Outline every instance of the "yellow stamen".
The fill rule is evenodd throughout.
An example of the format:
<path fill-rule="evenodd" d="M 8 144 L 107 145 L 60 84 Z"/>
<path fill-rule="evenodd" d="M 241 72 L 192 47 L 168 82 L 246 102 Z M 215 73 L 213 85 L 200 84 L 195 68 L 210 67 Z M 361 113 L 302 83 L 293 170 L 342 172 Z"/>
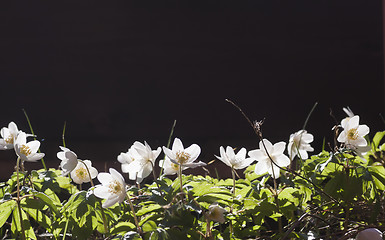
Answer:
<path fill-rule="evenodd" d="M 182 151 L 183 152 L 178 151 L 176 154 L 176 157 L 179 163 L 183 165 L 190 157 L 191 155 Z"/>
<path fill-rule="evenodd" d="M 123 187 L 116 179 L 115 182 L 114 180 L 111 184 L 110 182 L 109 188 L 109 192 L 116 194 L 122 191 Z"/>
<path fill-rule="evenodd" d="M 32 153 L 31 149 L 27 146 L 25 145 L 21 145 L 20 149 L 20 153 L 26 156 L 30 155 Z"/>
<path fill-rule="evenodd" d="M 89 178 L 88 179 L 88 174 L 86 170 L 87 169 L 82 168 L 78 168 L 77 170 L 76 168 L 76 176 L 82 180 L 88 180 Z"/>
<path fill-rule="evenodd" d="M 356 140 L 358 137 L 358 133 L 357 128 L 351 128 L 353 129 L 349 129 L 347 133 L 347 135 L 348 139 L 352 140 Z"/>
<path fill-rule="evenodd" d="M 8 144 L 13 144 L 14 142 L 14 136 L 12 134 L 7 138 L 6 137 L 5 142 Z"/>

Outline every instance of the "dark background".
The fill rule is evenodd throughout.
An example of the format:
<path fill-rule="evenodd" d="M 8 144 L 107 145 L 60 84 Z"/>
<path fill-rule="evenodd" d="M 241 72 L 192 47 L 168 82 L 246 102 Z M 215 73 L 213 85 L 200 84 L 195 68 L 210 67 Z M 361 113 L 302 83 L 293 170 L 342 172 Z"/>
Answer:
<path fill-rule="evenodd" d="M 166 145 L 173 121 L 177 120 L 175 134 L 188 146 L 194 142 L 202 147 L 201 161 L 209 162 L 219 153 L 219 146 L 245 147 L 249 150 L 258 148 L 258 141 L 251 128 L 239 112 L 224 99 L 229 98 L 238 104 L 252 120 L 266 119 L 263 126 L 264 136 L 272 142 L 287 141 L 291 133 L 301 129 L 308 114 L 315 102 L 319 103 L 308 123 L 307 130 L 315 135 L 314 148 L 320 152 L 323 139 L 330 141 L 332 137 L 331 129 L 335 123 L 329 113 L 331 108 L 338 121 L 346 116 L 341 107 L 350 106 L 355 113 L 361 116 L 361 122 L 371 127 L 371 137 L 375 131 L 385 129 L 380 116 L 384 111 L 382 9 L 381 0 L 270 1 L 265 0 L 233 1 L 226 0 L 216 1 L 162 1 L 144 0 L 140 1 L 103 2 L 89 1 L 38 2 L 28 1 L 1 3 L 0 40 L 1 117 L 0 125 L 5 126 L 14 120 L 22 130 L 29 132 L 22 110 L 26 110 L 46 156 L 45 160 L 48 166 L 57 167 L 60 162 L 56 157 L 64 123 L 67 122 L 66 143 L 82 159 L 91 159 L 102 172 L 106 166 L 120 170 L 120 165 L 116 160 L 117 155 L 128 148 L 135 141 L 147 141 L 153 148 Z M 9 177 L 16 160 L 13 151 L 2 151 L 0 155 L 3 179 Z M 34 169 L 42 167 L 40 163 L 26 163 L 27 168 Z M 226 168 L 217 163 L 216 168 Z"/>

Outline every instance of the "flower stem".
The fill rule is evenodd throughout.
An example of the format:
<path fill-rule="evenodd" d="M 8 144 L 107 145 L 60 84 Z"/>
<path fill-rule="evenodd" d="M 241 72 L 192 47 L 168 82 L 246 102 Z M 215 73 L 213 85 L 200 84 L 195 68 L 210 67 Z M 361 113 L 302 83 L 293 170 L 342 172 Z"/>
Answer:
<path fill-rule="evenodd" d="M 25 235 L 25 231 L 24 229 L 21 209 L 20 200 L 21 202 L 20 193 L 20 188 L 19 173 L 20 157 L 19 158 L 18 156 L 16 165 L 17 181 L 17 201 L 16 199 L 18 209 L 20 222 L 21 230 L 22 239 L 24 240 L 26 239 Z"/>
<path fill-rule="evenodd" d="M 139 225 L 139 222 L 137 218 L 133 204 L 129 196 L 128 195 L 128 200 L 131 210 L 132 211 L 135 223 L 136 226 L 138 231 L 141 236 L 143 235 L 143 232 Z"/>
<path fill-rule="evenodd" d="M 180 192 L 183 193 L 183 188 L 182 173 L 182 166 L 183 165 L 179 164 L 179 169 L 178 173 L 180 181 Z"/>
<path fill-rule="evenodd" d="M 236 182 L 235 177 L 235 172 L 234 174 L 235 169 L 232 167 L 231 169 L 233 181 L 233 192 L 232 190 L 233 198 L 234 201 L 235 197 L 235 190 L 236 192 L 235 185 Z"/>
<path fill-rule="evenodd" d="M 102 218 L 103 222 L 103 226 L 104 226 L 105 233 L 109 233 L 109 226 L 108 226 L 104 210 L 102 206 L 102 203 L 100 198 L 99 201 L 98 200 L 101 210 Z"/>
<path fill-rule="evenodd" d="M 34 133 L 33 129 L 28 116 L 25 110 L 23 108 L 22 111 L 23 111 L 29 126 L 31 131 L 31 134 L 34 135 L 34 139 L 37 140 Z M 44 169 L 47 171 L 47 168 L 44 161 L 44 158 L 41 158 L 41 161 Z M 38 149 L 38 152 L 41 153 L 40 149 Z"/>

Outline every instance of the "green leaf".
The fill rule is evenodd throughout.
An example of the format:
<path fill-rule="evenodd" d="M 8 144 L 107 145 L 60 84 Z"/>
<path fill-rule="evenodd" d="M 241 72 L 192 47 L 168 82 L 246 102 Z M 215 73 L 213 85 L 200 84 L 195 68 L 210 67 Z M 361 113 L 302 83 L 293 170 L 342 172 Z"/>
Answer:
<path fill-rule="evenodd" d="M 374 149 L 377 149 L 381 141 L 385 135 L 385 131 L 381 131 L 383 132 L 377 132 L 373 138 L 372 143 L 372 147 L 373 145 Z"/>
<path fill-rule="evenodd" d="M 13 212 L 12 217 L 12 219 L 11 230 L 14 236 L 20 236 L 16 239 L 20 239 L 21 238 L 20 235 L 22 230 L 20 222 L 22 222 L 22 225 L 24 229 L 24 233 L 26 237 L 26 239 L 37 239 L 35 235 L 34 231 L 30 224 L 29 220 L 25 212 L 21 209 L 21 212 L 22 220 L 20 221 L 20 216 L 19 209 L 16 207 Z"/>
<path fill-rule="evenodd" d="M 147 206 L 142 207 L 141 209 L 136 212 L 136 214 L 138 217 L 149 213 L 162 211 L 163 210 L 162 206 L 158 205 L 160 204 L 153 203 Z"/>
<path fill-rule="evenodd" d="M 154 221 L 150 220 L 146 222 L 142 225 L 142 230 L 145 232 L 151 232 L 156 230 L 157 229 L 157 225 Z"/>
<path fill-rule="evenodd" d="M 5 202 L 4 202 L 0 204 L 0 228 L 2 227 L 9 217 L 16 205 L 16 201 L 10 200 Z"/>
<path fill-rule="evenodd" d="M 121 235 L 127 232 L 132 230 L 136 230 L 136 225 L 130 222 L 118 222 L 111 230 L 111 234 L 121 234 Z"/>
<path fill-rule="evenodd" d="M 48 196 L 45 194 L 41 192 L 33 191 L 32 194 L 36 197 L 40 199 L 42 201 L 47 205 L 49 206 L 52 211 L 56 214 L 59 214 L 59 211 L 56 205 L 52 199 Z"/>

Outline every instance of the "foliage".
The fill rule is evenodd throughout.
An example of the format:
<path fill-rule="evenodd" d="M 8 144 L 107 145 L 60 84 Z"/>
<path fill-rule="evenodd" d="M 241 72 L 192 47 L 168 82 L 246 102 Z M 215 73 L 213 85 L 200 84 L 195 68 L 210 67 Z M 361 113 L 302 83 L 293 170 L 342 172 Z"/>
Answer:
<path fill-rule="evenodd" d="M 376 227 L 384 230 L 385 214 L 384 207 L 385 199 L 385 146 L 382 142 L 385 132 L 380 132 L 375 135 L 370 144 L 371 149 L 364 156 L 342 144 L 329 151 L 323 151 L 306 159 L 296 159 L 288 168 L 281 168 L 280 178 L 276 179 L 268 174 L 256 175 L 254 163 L 245 169 L 243 178 L 221 179 L 209 176 L 180 175 L 174 179 L 162 176 L 139 188 L 134 185 L 127 187 L 127 195 L 125 201 L 103 209 L 101 200 L 93 194 L 93 185 L 87 190 L 82 190 L 58 169 L 43 169 L 27 172 L 22 170 L 14 172 L 7 182 L 0 183 L 0 238 L 31 239 L 207 239 L 306 239 L 311 235 L 317 238 L 332 239 L 343 237 L 348 238 L 360 230 L 370 227 Z"/>

